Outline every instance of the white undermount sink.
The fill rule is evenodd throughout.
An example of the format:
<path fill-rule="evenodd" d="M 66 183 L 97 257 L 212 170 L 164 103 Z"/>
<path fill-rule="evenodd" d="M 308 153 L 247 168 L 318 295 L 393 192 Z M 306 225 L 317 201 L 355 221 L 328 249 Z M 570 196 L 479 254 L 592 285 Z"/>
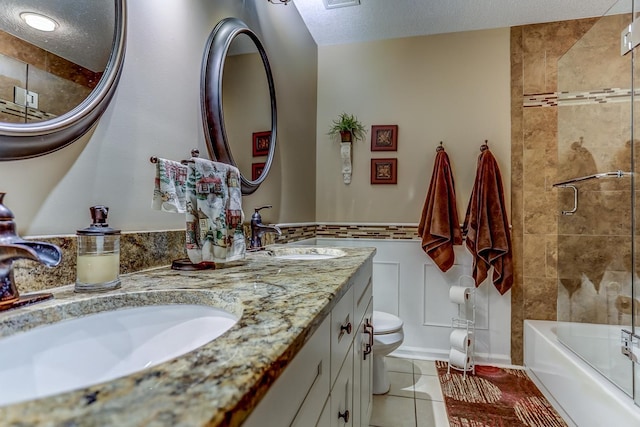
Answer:
<path fill-rule="evenodd" d="M 235 315 L 222 309 L 206 305 L 192 304 L 168 304 L 125 308 L 92 314 L 82 317 L 42 326 L 0 339 L 0 406 L 52 395 L 85 387 L 128 375 L 187 353 L 210 342 L 232 327 L 240 319 Z"/>

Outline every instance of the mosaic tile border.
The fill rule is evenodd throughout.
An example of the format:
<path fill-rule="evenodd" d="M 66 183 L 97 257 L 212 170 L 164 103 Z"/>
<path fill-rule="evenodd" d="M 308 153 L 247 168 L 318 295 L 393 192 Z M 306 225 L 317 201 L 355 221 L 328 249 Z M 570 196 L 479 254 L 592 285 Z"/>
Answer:
<path fill-rule="evenodd" d="M 523 95 L 523 107 L 527 108 L 536 107 L 543 107 L 598 104 L 620 102 L 628 102 L 631 100 L 632 90 L 620 88 L 606 88 L 597 90 L 581 92 L 561 92 Z M 635 93 L 640 95 L 640 92 Z"/>
<path fill-rule="evenodd" d="M 405 240 L 418 239 L 418 225 L 398 225 L 388 224 L 360 225 L 354 224 L 350 225 L 338 224 L 318 224 L 316 233 L 317 237 L 334 238 L 352 238 L 356 239 L 360 238 L 394 240 Z"/>

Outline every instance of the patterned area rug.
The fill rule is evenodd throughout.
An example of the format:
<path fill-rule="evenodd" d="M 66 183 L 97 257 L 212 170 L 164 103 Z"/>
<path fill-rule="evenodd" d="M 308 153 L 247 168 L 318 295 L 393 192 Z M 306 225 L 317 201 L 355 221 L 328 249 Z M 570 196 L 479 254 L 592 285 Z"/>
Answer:
<path fill-rule="evenodd" d="M 451 427 L 568 427 L 564 421 L 529 378 L 524 370 L 508 369 L 478 365 L 474 376 L 468 372 L 465 379 L 462 372 L 452 369 L 449 375 L 447 371 L 447 362 L 437 360 L 436 365 Z"/>

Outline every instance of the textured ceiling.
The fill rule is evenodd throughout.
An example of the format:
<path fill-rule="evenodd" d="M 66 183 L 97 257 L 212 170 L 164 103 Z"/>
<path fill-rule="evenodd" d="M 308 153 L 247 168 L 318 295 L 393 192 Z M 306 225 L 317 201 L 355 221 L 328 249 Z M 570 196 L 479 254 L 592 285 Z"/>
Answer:
<path fill-rule="evenodd" d="M 114 34 L 114 2 L 107 0 L 3 0 L 0 9 L 0 29 L 44 49 L 93 71 L 103 71 L 110 55 Z M 32 29 L 25 24 L 18 15 L 23 12 L 36 12 L 53 18 L 60 25 L 56 31 L 48 33 Z"/>
<path fill-rule="evenodd" d="M 323 0 L 292 0 L 318 46 L 340 44 L 404 37 L 515 26 L 529 24 L 601 16 L 614 4 L 615 0 L 362 0 L 359 6 L 325 9 Z"/>

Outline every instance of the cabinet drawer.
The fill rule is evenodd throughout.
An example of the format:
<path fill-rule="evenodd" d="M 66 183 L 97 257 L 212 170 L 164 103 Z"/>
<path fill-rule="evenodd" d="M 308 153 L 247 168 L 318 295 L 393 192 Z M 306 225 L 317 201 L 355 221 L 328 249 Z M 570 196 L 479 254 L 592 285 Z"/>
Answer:
<path fill-rule="evenodd" d="M 284 426 L 294 425 L 314 425 L 320 416 L 327 396 L 330 391 L 330 351 L 327 345 L 330 338 L 330 316 L 327 317 L 321 325 L 283 372 L 244 423 L 242 427 Z"/>
<path fill-rule="evenodd" d="M 353 312 L 353 286 L 340 300 L 333 309 L 330 316 L 331 320 L 331 384 L 333 385 L 347 353 L 350 347 L 356 332 L 357 323 L 354 323 Z"/>

